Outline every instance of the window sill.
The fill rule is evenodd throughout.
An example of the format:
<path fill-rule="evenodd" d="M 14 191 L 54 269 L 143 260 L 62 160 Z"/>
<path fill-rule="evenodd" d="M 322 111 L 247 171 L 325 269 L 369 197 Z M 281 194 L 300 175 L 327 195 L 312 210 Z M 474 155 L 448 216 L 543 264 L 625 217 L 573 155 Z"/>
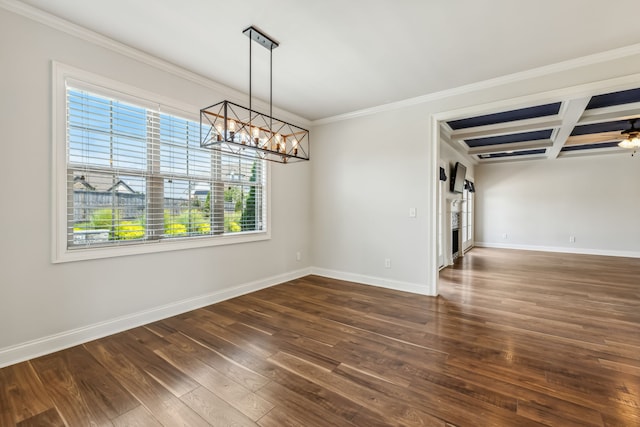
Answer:
<path fill-rule="evenodd" d="M 60 263 L 117 257 L 181 250 L 246 243 L 268 240 L 272 237 L 268 231 L 266 232 L 255 232 L 243 234 L 235 234 L 222 236 L 182 239 L 168 239 L 156 241 L 149 241 L 138 244 L 125 245 L 114 247 L 98 247 L 71 249 L 64 248 L 58 251 L 54 251 L 52 259 L 52 263 Z"/>

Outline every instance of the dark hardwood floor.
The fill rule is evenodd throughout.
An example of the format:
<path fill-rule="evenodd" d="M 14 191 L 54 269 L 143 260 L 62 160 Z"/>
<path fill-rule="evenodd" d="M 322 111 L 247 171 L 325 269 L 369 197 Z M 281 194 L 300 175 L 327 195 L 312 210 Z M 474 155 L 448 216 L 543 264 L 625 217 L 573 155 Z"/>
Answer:
<path fill-rule="evenodd" d="M 441 271 L 440 297 L 432 298 L 313 276 L 306 277 L 0 370 L 0 426 L 7 426 L 285 426 L 371 426 L 394 425 L 421 426 L 640 426 L 640 260 L 475 248 L 453 267 Z"/>

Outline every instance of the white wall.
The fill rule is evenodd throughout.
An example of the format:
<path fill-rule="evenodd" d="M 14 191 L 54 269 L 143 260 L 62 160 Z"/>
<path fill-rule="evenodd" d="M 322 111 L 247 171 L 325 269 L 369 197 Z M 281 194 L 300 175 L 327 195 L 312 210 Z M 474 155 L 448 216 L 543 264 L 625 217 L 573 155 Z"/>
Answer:
<path fill-rule="evenodd" d="M 479 245 L 628 256 L 640 257 L 640 228 L 637 220 L 640 216 L 640 159 L 629 154 L 562 158 L 551 161 L 535 161 L 480 165 L 476 169 L 477 182 L 476 217 L 476 239 Z M 570 235 L 575 237 L 575 243 L 570 243 Z"/>
<path fill-rule="evenodd" d="M 0 223 L 2 228 L 0 249 L 0 366 L 36 353 L 132 325 L 136 322 L 177 311 L 285 280 L 310 267 L 309 223 L 310 215 L 310 164 L 272 165 L 272 239 L 261 242 L 106 259 L 55 264 L 50 263 L 51 136 L 51 60 L 57 61 L 194 106 L 194 110 L 226 98 L 223 94 L 175 75 L 6 11 L 0 8 L 0 137 L 2 153 L 0 157 Z M 302 261 L 296 262 L 296 251 L 302 252 Z"/>
<path fill-rule="evenodd" d="M 420 109 L 394 111 L 313 128 L 312 190 L 313 200 L 313 220 L 312 239 L 314 243 L 313 260 L 320 274 L 428 294 L 426 265 L 430 255 L 428 248 L 428 221 L 432 209 L 426 196 L 430 177 L 430 166 L 423 161 L 429 156 L 428 136 L 423 122 L 424 114 Z M 416 217 L 409 217 L 410 208 L 416 208 Z M 391 263 L 391 268 L 384 268 L 387 257 Z"/>

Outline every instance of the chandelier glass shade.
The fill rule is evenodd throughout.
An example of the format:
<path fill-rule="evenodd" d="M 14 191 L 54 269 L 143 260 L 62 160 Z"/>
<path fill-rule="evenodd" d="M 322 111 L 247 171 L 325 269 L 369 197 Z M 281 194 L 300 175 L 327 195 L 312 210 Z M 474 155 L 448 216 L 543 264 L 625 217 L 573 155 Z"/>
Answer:
<path fill-rule="evenodd" d="M 278 46 L 277 42 L 256 28 L 252 26 L 245 29 L 242 33 L 249 37 L 249 104 L 248 108 L 226 100 L 222 101 L 200 110 L 200 146 L 208 148 L 217 149 L 243 157 L 259 158 L 275 162 L 286 163 L 305 160 L 309 160 L 310 150 L 309 131 L 300 127 L 273 117 L 272 87 L 273 51 Z M 252 51 L 251 47 L 254 41 L 270 51 L 270 84 L 269 115 L 252 110 Z"/>

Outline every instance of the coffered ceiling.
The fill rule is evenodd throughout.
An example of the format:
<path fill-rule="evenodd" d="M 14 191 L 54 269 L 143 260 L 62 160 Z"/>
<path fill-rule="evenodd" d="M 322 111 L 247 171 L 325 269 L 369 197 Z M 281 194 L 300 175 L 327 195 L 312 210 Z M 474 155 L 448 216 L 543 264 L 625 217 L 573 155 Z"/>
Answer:
<path fill-rule="evenodd" d="M 531 2 L 508 0 L 333 0 L 312 1 L 290 0 L 111 0 L 107 1 L 51 0 L 0 0 L 0 3 L 34 8 L 83 27 L 246 93 L 248 89 L 248 40 L 241 31 L 253 24 L 281 43 L 274 52 L 273 87 L 275 105 L 312 121 L 433 93 L 639 43 L 640 33 L 633 19 L 626 24 L 619 19 L 638 10 L 638 0 L 539 0 Z M 254 48 L 253 94 L 268 100 L 268 52 Z M 575 106 L 563 104 L 555 120 L 565 117 L 564 111 Z M 554 126 L 536 130 L 559 129 Z"/>
<path fill-rule="evenodd" d="M 444 140 L 460 151 L 469 156 L 474 162 L 488 163 L 530 159 L 554 159 L 561 156 L 613 153 L 632 153 L 618 146 L 623 137 L 621 132 L 631 128 L 631 119 L 640 118 L 640 87 L 625 90 L 572 99 L 560 99 L 555 102 L 539 105 L 532 105 L 506 111 L 498 111 L 478 116 L 462 117 L 440 123 Z"/>

